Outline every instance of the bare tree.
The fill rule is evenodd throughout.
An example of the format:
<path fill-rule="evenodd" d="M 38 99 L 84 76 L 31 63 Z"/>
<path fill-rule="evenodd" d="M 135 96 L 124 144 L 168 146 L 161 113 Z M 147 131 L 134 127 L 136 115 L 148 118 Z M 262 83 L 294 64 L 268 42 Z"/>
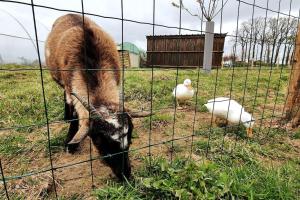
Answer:
<path fill-rule="evenodd" d="M 266 62 L 269 63 L 273 62 L 274 56 L 274 51 L 276 43 L 279 33 L 279 32 L 277 29 L 277 19 L 275 18 L 268 18 L 267 21 L 267 23 L 265 35 L 266 55 Z"/>
<path fill-rule="evenodd" d="M 297 26 L 298 22 L 297 19 L 292 19 L 289 24 L 290 24 L 288 28 L 287 29 L 285 40 L 284 50 L 282 60 L 282 64 L 289 65 L 290 63 L 291 56 L 292 52 L 293 47 L 294 49 L 295 41 L 295 37 L 297 33 Z"/>
<path fill-rule="evenodd" d="M 263 18 L 259 17 L 252 20 L 249 20 L 242 23 L 238 31 L 237 40 L 237 41 L 241 46 L 242 50 L 241 55 L 242 61 L 246 60 L 246 57 L 248 62 L 250 62 L 250 60 L 254 60 L 256 47 L 262 40 L 261 37 L 262 37 L 263 23 Z"/>
<path fill-rule="evenodd" d="M 242 22 L 238 31 L 237 37 L 237 41 L 240 46 L 242 50 L 241 55 L 242 60 L 249 62 L 250 60 L 254 60 L 257 47 L 263 50 L 263 54 L 267 63 L 274 63 L 278 62 L 279 55 L 282 55 L 282 64 L 288 64 L 291 56 L 294 45 L 294 40 L 297 28 L 297 20 L 295 19 L 292 20 L 288 18 L 283 17 L 279 18 L 268 18 L 265 28 L 264 18 L 259 17 Z"/>
<path fill-rule="evenodd" d="M 287 18 L 269 18 L 268 21 L 266 35 L 266 45 L 268 45 L 267 48 L 267 62 L 270 63 L 275 63 L 278 61 L 278 57 L 281 46 L 285 39 L 285 35 L 287 27 Z"/>
<path fill-rule="evenodd" d="M 217 15 L 224 6 L 224 3 L 221 8 L 217 11 L 218 3 L 219 5 L 219 0 L 210 0 L 208 4 L 207 2 L 208 5 L 205 5 L 205 1 L 203 0 L 196 0 L 199 4 L 202 12 L 204 16 L 207 20 L 208 21 L 212 21 L 215 16 L 217 16 Z M 225 4 L 226 4 L 228 0 L 226 0 Z"/>
<path fill-rule="evenodd" d="M 220 1 L 221 0 L 211 0 L 204 2 L 206 1 L 200 0 L 196 0 L 196 1 L 199 5 L 201 12 L 198 9 L 198 13 L 194 13 L 190 11 L 190 9 L 186 7 L 183 3 L 183 0 L 179 0 L 179 4 L 175 2 L 172 2 L 172 5 L 177 8 L 180 8 L 185 11 L 192 16 L 196 17 L 201 20 L 202 20 L 202 14 L 207 21 L 212 21 L 214 17 L 216 17 L 226 4 L 227 4 L 228 0 L 224 1 L 222 1 L 222 4 L 220 8 L 218 10 L 218 8 Z M 181 7 L 180 5 L 181 3 Z"/>
<path fill-rule="evenodd" d="M 248 22 L 244 22 L 242 23 L 237 35 L 237 42 L 241 47 L 241 61 L 245 62 L 244 61 L 246 60 L 247 50 L 249 34 L 250 33 L 249 31 L 249 27 Z M 233 38 L 232 40 L 234 43 L 235 39 L 235 38 Z"/>
<path fill-rule="evenodd" d="M 275 48 L 275 54 L 274 58 L 273 63 L 278 62 L 278 60 L 279 52 L 283 43 L 286 39 L 286 34 L 288 27 L 289 23 L 289 19 L 287 18 L 280 18 L 278 21 L 278 25 L 277 30 L 278 32 L 277 36 L 277 40 L 275 41 L 275 45 L 272 47 Z M 275 37 L 274 40 L 276 39 Z"/>
<path fill-rule="evenodd" d="M 262 36 L 263 35 L 264 19 L 262 17 L 258 17 L 258 18 L 253 19 L 253 21 L 251 21 L 251 28 L 252 28 L 250 32 L 251 42 L 250 42 L 251 44 L 250 45 L 252 49 L 252 56 L 251 60 L 254 61 L 255 55 L 256 45 L 260 42 L 262 46 L 263 39 Z"/>

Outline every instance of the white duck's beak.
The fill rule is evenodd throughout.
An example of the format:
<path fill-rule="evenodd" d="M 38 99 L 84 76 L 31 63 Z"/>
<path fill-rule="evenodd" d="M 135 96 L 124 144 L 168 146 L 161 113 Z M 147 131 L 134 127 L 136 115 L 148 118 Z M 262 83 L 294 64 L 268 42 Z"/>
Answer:
<path fill-rule="evenodd" d="M 252 138 L 253 136 L 253 129 L 251 128 L 247 128 L 247 136 L 248 138 Z"/>
<path fill-rule="evenodd" d="M 188 89 L 191 90 L 193 89 L 191 85 L 187 86 Z"/>

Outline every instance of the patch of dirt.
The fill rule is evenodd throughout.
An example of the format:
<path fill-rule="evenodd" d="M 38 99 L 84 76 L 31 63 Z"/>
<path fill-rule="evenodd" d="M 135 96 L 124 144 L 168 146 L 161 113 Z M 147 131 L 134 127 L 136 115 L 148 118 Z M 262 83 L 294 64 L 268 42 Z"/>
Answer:
<path fill-rule="evenodd" d="M 0 133 L 0 137 L 2 137 L 12 134 L 13 131 L 11 130 L 1 130 Z"/>
<path fill-rule="evenodd" d="M 70 154 L 62 150 L 52 154 L 53 166 L 58 169 L 54 170 L 54 175 L 57 182 L 57 192 L 59 196 L 71 197 L 73 195 L 83 195 L 82 198 L 86 198 L 91 197 L 92 185 L 92 178 L 91 174 L 93 173 L 94 188 L 99 188 L 104 186 L 108 180 L 114 179 L 114 176 L 110 168 L 103 164 L 100 160 L 86 161 L 90 159 L 90 139 L 87 137 L 81 146 L 79 151 L 74 154 Z M 150 143 L 154 146 L 149 147 L 149 137 L 150 131 L 143 124 L 143 119 L 134 119 L 133 121 L 138 137 L 134 138 L 131 147 L 132 152 L 130 154 L 131 158 L 132 170 L 134 171 L 142 165 L 141 158 L 148 155 L 150 150 L 152 156 L 160 156 L 169 157 L 172 155 L 179 154 L 190 150 L 190 136 L 181 140 L 177 140 L 173 142 L 175 151 L 171 152 L 171 142 L 164 143 L 164 141 L 169 141 L 173 138 L 177 138 L 189 136 L 193 133 L 194 108 L 182 110 L 177 110 L 176 122 L 173 130 L 173 122 L 161 123 L 157 126 L 152 126 L 151 137 Z M 47 145 L 38 149 L 34 146 L 30 148 L 26 152 L 22 152 L 18 159 L 4 163 L 6 176 L 16 175 L 22 173 L 26 173 L 30 170 L 35 171 L 42 169 L 48 169 L 50 166 L 49 158 L 46 153 L 47 151 Z M 39 198 L 40 193 L 38 189 L 47 182 L 42 178 L 36 178 L 34 185 L 30 185 L 25 181 L 31 177 L 25 178 L 23 183 L 21 179 L 17 181 L 10 181 L 10 192 L 21 194 L 25 194 L 28 189 L 32 188 L 32 193 L 31 197 Z M 61 133 L 63 129 L 68 128 L 68 124 L 50 124 L 51 139 L 55 135 Z M 206 113 L 198 113 L 195 120 L 195 131 L 199 128 L 200 124 L 205 121 L 210 122 L 210 120 Z M 42 140 L 47 140 L 47 135 L 43 134 L 32 134 L 28 134 L 27 140 L 31 142 Z M 22 172 L 20 167 L 24 164 L 17 161 L 25 156 L 29 166 Z M 98 153 L 94 146 L 91 147 L 92 157 L 97 157 Z M 173 116 L 175 109 L 167 109 L 162 112 L 167 113 Z M 48 190 L 50 196 L 54 196 L 54 190 Z M 47 132 L 45 126 L 40 132 Z M 176 152 L 177 148 L 181 149 L 180 152 Z M 81 163 L 75 165 L 71 166 L 72 163 Z M 24 185 L 25 190 L 19 185 Z M 66 168 L 61 166 L 70 165 Z"/>
<path fill-rule="evenodd" d="M 299 156 L 300 157 L 300 139 L 294 139 L 289 141 L 291 145 L 295 148 L 295 151 L 299 153 L 298 157 Z"/>
<path fill-rule="evenodd" d="M 270 156 L 258 155 L 258 160 L 259 160 L 266 166 L 272 167 L 275 166 L 281 166 L 286 163 L 287 160 L 293 160 L 300 157 L 300 139 L 294 139 L 292 140 L 288 137 L 281 137 L 278 139 L 279 141 L 274 140 L 273 142 L 277 144 L 283 144 L 287 145 L 288 149 L 288 150 L 285 151 L 284 149 L 276 148 L 274 148 L 274 152 L 276 149 L 276 152 L 271 153 L 271 155 Z"/>
<path fill-rule="evenodd" d="M 28 177 L 16 180 L 9 181 L 7 184 L 7 188 L 10 194 L 14 194 L 14 198 L 16 198 L 16 196 L 23 197 L 22 199 L 30 200 L 33 199 L 44 199 L 50 197 L 54 190 L 54 183 L 51 174 L 51 172 L 46 172 L 46 173 L 35 175 Z M 61 180 L 57 179 L 55 181 L 56 189 L 61 188 L 60 181 Z"/>

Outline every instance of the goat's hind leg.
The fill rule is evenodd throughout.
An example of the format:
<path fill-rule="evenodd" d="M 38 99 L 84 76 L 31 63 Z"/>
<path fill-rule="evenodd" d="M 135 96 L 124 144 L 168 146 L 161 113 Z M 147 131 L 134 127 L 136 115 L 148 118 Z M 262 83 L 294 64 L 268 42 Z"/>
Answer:
<path fill-rule="evenodd" d="M 79 144 L 68 144 L 73 138 L 79 129 L 79 122 L 77 114 L 73 117 L 74 118 L 70 120 L 70 124 L 67 136 L 65 140 L 65 146 L 66 150 L 70 153 L 74 153 L 78 150 Z"/>

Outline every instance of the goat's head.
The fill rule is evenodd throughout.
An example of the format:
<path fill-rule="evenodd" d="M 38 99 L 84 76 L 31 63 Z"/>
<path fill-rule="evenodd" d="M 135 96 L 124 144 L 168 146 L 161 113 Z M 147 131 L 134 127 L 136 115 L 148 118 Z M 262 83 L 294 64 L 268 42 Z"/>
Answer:
<path fill-rule="evenodd" d="M 124 112 L 113 112 L 106 107 L 105 106 L 101 106 L 97 109 L 75 93 L 72 93 L 73 97 L 74 95 L 90 113 L 91 117 L 89 127 L 91 127 L 84 132 L 78 132 L 74 137 L 68 144 L 80 143 L 88 134 L 90 136 L 94 144 L 98 150 L 100 154 L 104 156 L 103 160 L 105 161 L 119 179 L 123 181 L 124 177 L 129 178 L 131 174 L 131 168 L 128 153 L 131 142 L 132 134 L 133 129 L 132 118 L 137 117 L 145 117 L 151 114 L 147 112 L 138 113 Z"/>

